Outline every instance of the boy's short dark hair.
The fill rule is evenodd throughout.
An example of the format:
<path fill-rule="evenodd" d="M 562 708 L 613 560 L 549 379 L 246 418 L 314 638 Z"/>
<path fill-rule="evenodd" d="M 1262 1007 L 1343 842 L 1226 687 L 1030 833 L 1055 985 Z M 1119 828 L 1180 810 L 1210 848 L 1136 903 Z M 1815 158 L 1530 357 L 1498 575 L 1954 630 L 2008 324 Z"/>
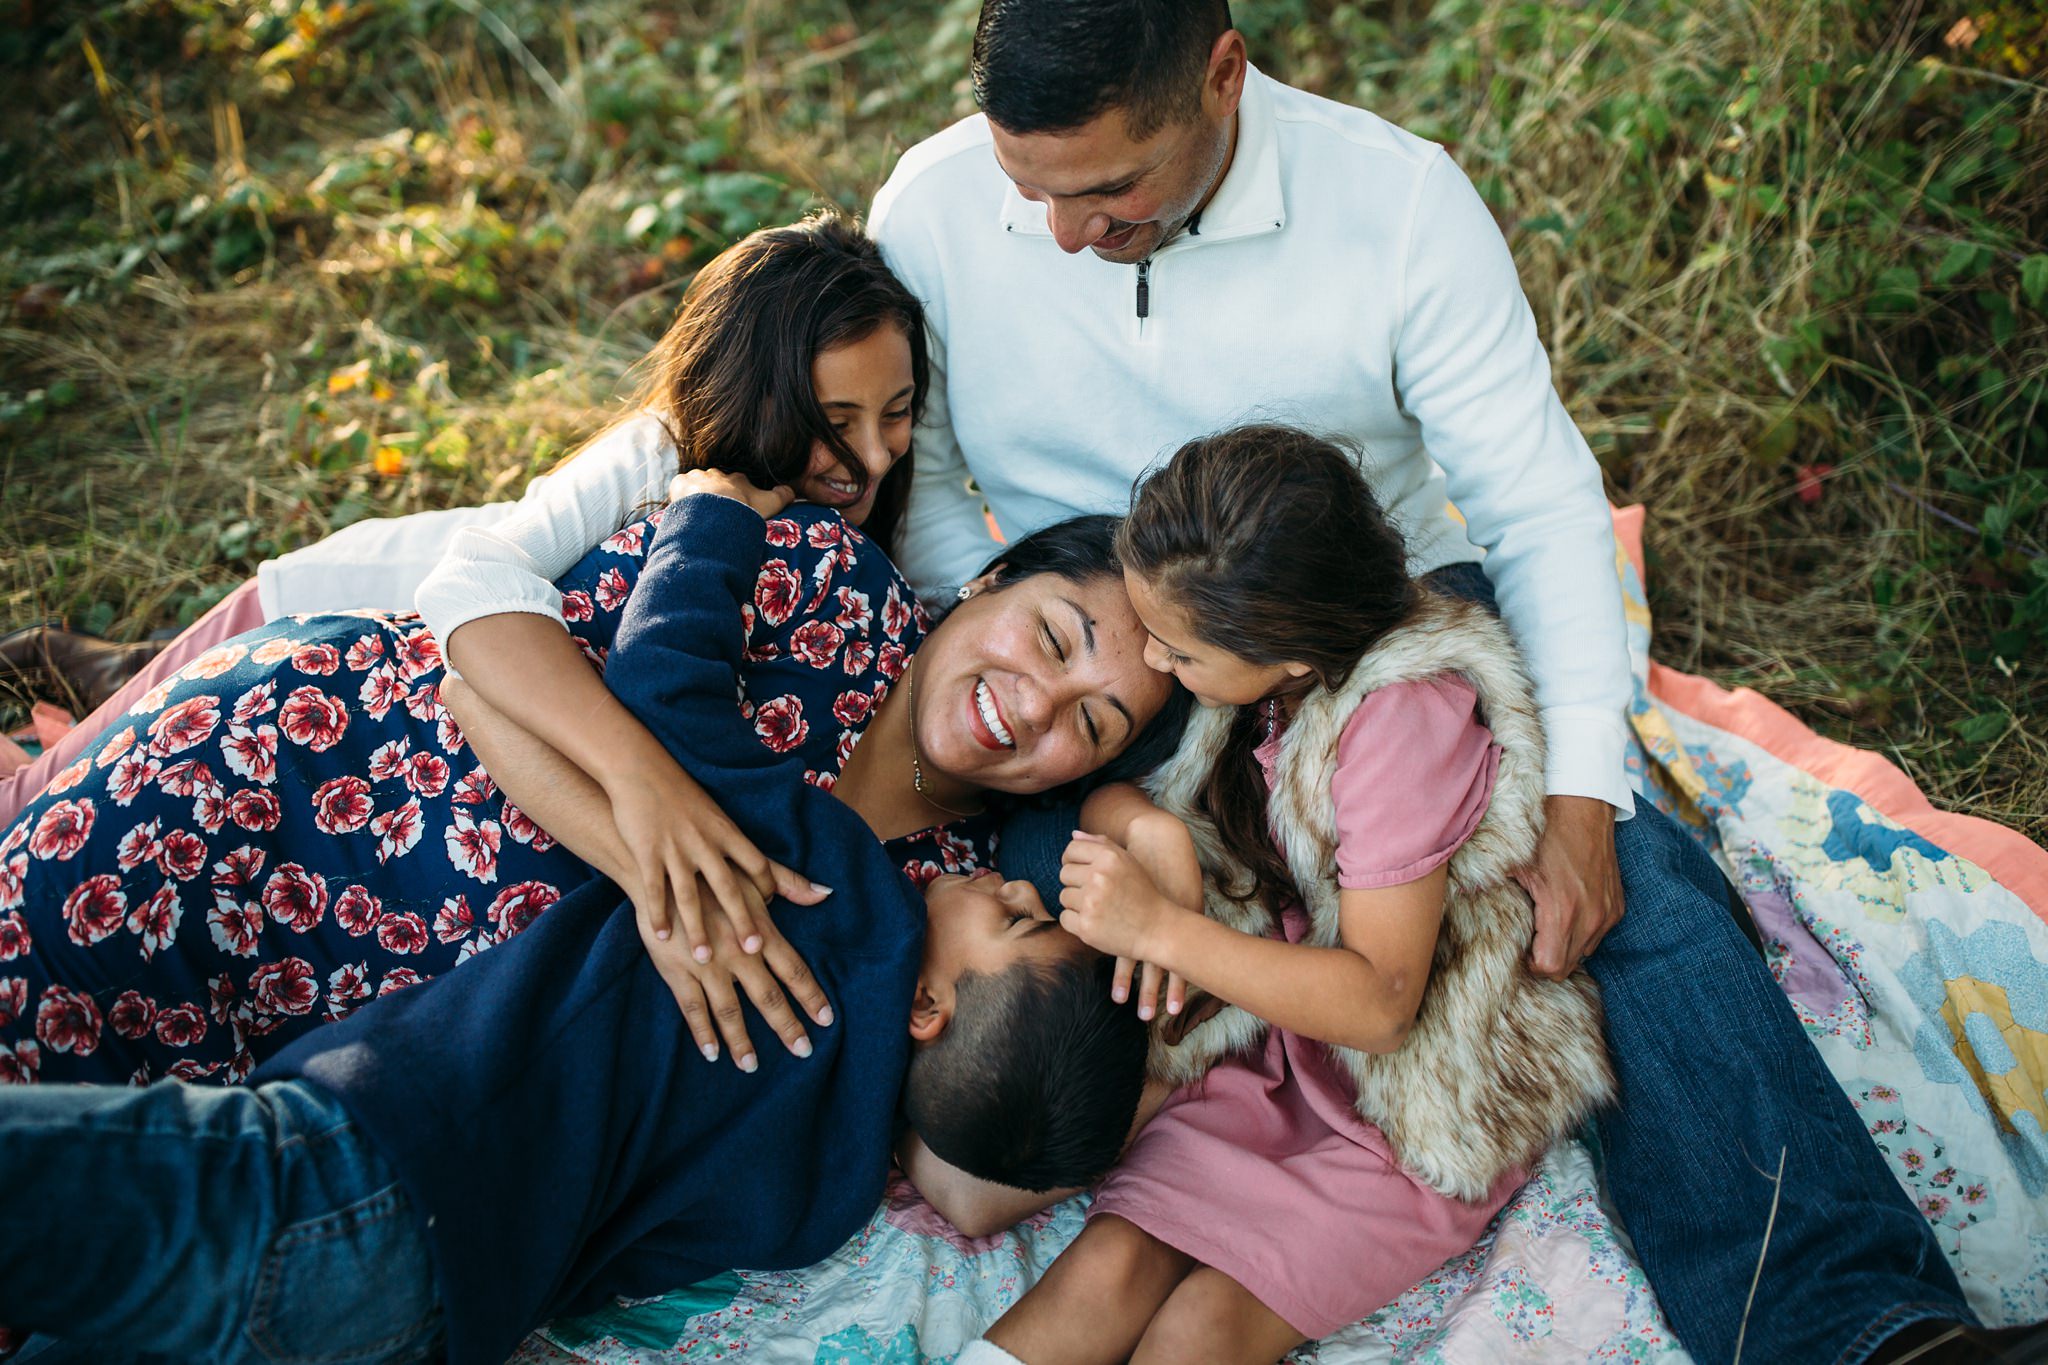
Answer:
<path fill-rule="evenodd" d="M 981 1179 L 1034 1192 L 1091 1184 L 1112 1166 L 1122 1150 L 1142 1094 L 1148 1032 L 1131 1007 L 1110 1000 L 1114 961 L 1089 951 L 1060 961 L 1025 961 L 997 975 L 969 973 L 958 980 L 955 1014 L 942 1036 L 914 1054 L 902 1099 L 906 1117 L 928 1148 L 941 1159 Z"/>
<path fill-rule="evenodd" d="M 970 68 L 975 95 L 987 117 L 1007 132 L 1019 134 L 1063 132 L 1082 126 L 1109 109 L 1123 109 L 1131 137 L 1142 140 L 1170 122 L 1185 122 L 1197 114 L 1203 75 L 1215 40 L 1232 27 L 1227 0 L 985 0 L 977 23 Z"/>

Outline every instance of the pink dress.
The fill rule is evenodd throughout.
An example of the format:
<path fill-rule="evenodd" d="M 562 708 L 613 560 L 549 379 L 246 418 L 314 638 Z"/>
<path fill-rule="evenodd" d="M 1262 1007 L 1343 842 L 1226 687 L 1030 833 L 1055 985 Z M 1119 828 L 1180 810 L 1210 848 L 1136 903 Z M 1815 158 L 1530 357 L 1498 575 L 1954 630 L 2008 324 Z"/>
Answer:
<path fill-rule="evenodd" d="M 1236 1280 L 1293 1328 L 1314 1340 L 1371 1314 L 1473 1243 L 1526 1177 L 1510 1172 L 1483 1200 L 1465 1204 L 1428 1188 L 1398 1166 L 1381 1131 L 1356 1115 L 1352 1086 L 1323 1044 L 1271 1028 L 1261 1051 L 1219 1062 L 1202 1082 L 1178 1090 L 1101 1185 L 1089 1216 L 1113 1214 Z M 1476 694 L 1461 678 L 1392 686 L 1371 694 L 1346 726 L 1333 783 L 1340 886 L 1366 890 L 1409 882 L 1439 867 L 1474 830 L 1489 800 L 1500 751 L 1477 716 Z M 1309 929 L 1306 914 L 1291 906 L 1284 917 L 1287 940 L 1299 941 Z M 1278 750 L 1277 735 L 1258 751 L 1270 784 Z"/>

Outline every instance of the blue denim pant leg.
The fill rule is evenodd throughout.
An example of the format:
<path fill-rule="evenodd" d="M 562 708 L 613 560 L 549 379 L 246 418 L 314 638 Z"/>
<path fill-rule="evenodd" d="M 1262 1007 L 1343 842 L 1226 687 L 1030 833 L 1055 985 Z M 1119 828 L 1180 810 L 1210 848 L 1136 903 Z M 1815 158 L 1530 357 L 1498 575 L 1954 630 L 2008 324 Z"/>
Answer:
<path fill-rule="evenodd" d="M 1883 1338 L 1912 1321 L 1935 1317 L 1975 1321 L 1925 1219 L 1909 1201 L 1802 1028 L 1786 998 L 1727 912 L 1723 875 L 1704 851 L 1669 818 L 1639 799 L 1635 816 L 1615 827 L 1627 912 L 1585 965 L 1601 986 L 1621 1098 L 1598 1123 L 1607 1183 L 1644 1268 L 1681 1342 L 1702 1362 L 1730 1361 L 1740 1338 L 1746 1362 L 1861 1362 Z"/>
<path fill-rule="evenodd" d="M 431 1358 L 440 1351 L 440 1314 L 424 1229 L 388 1167 L 330 1096 L 305 1082 L 282 1082 L 253 1089 L 201 1087 L 167 1080 L 143 1089 L 103 1086 L 0 1087 L 0 1322 L 60 1339 L 47 1358 L 109 1360 L 137 1354 L 251 1365 L 392 1365 Z"/>

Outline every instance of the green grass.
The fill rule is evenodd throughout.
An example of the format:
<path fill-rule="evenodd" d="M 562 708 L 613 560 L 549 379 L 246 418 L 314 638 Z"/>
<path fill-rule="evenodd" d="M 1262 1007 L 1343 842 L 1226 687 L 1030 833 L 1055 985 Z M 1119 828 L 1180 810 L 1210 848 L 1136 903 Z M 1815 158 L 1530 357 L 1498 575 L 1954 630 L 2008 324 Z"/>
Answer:
<path fill-rule="evenodd" d="M 190 619 L 268 556 L 355 519 L 486 497 L 515 487 L 604 421 L 624 372 L 660 331 L 689 273 L 735 235 L 825 201 L 862 208 L 901 148 L 961 113 L 973 2 L 346 0 L 103 0 L 89 5 L 15 4 L 0 29 L 0 613 L 11 623 L 56 613 L 124 637 Z M 1375 109 L 1451 146 L 1503 219 L 1566 397 L 1621 500 L 1647 502 L 1657 654 L 1672 665 L 1762 689 L 1826 733 L 1892 756 L 1941 802 L 2048 835 L 2048 216 L 2048 31 L 2028 0 L 1992 0 L 1959 29 L 1962 12 L 1882 0 L 1386 0 L 1237 0 L 1257 63 L 1287 80 Z"/>

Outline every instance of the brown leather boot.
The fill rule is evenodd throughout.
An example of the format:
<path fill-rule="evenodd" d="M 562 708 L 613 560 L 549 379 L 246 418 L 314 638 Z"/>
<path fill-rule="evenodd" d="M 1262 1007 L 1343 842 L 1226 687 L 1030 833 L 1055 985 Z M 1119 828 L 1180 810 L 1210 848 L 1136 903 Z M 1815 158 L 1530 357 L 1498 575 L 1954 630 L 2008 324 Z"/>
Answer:
<path fill-rule="evenodd" d="M 49 695 L 71 702 L 76 713 L 82 716 L 108 699 L 162 651 L 165 642 L 149 640 L 126 645 L 66 629 L 55 622 L 15 630 L 0 639 L 0 684 L 29 695 Z"/>

